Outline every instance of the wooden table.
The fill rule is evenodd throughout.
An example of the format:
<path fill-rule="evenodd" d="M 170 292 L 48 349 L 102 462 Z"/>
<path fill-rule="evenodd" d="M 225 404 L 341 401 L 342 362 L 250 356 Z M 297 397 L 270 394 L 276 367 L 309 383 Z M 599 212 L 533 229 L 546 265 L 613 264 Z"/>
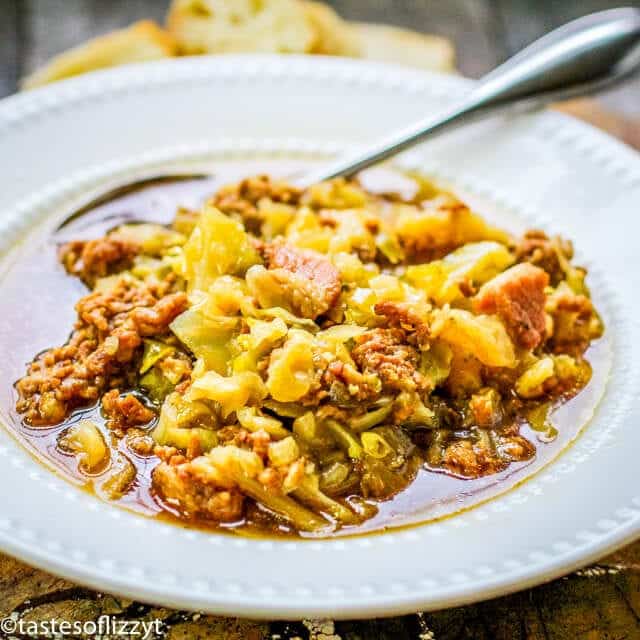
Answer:
<path fill-rule="evenodd" d="M 295 638 L 318 640 L 578 640 L 629 640 L 640 638 L 640 543 L 636 543 L 587 569 L 545 585 L 502 598 L 466 607 L 383 620 L 268 622 L 256 622 L 171 611 L 128 601 L 118 597 L 92 592 L 0 555 L 0 618 L 12 613 L 30 621 L 54 618 L 70 620 L 94 620 L 104 613 L 131 620 L 161 618 L 164 636 L 171 639 L 288 640 Z M 576 16 L 619 4 L 603 0 L 377 0 L 330 0 L 333 5 L 347 18 L 391 23 L 441 34 L 453 39 L 459 51 L 459 65 L 462 73 L 476 78 L 544 32 Z M 144 17 L 161 20 L 167 4 L 161 0 L 0 0 L 0 97 L 15 92 L 18 80 L 53 54 L 87 38 Z M 600 107 L 589 101 L 572 104 L 572 111 L 640 148 L 640 79 L 602 98 Z M 640 0 L 622 2 L 640 7 Z"/>

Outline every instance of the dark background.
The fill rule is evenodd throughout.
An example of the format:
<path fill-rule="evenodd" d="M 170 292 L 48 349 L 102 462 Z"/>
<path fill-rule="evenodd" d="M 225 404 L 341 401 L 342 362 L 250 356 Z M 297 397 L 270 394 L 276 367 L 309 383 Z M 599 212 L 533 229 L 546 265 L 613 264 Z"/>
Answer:
<path fill-rule="evenodd" d="M 478 77 L 545 32 L 571 19 L 588 13 L 621 5 L 640 6 L 639 0 L 516 0 L 327 0 L 347 19 L 388 23 L 445 36 L 453 40 L 457 48 L 460 70 L 465 76 Z M 14 92 L 20 78 L 44 63 L 52 55 L 92 37 L 144 18 L 162 21 L 170 0 L 0 0 L 0 98 Z M 640 79 L 604 99 L 609 106 L 632 115 L 640 115 Z"/>

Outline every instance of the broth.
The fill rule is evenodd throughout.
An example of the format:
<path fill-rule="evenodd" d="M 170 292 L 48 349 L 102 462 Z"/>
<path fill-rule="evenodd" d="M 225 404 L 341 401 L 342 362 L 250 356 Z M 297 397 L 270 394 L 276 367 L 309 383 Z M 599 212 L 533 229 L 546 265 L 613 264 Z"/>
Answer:
<path fill-rule="evenodd" d="M 105 423 L 98 406 L 75 411 L 69 419 L 53 427 L 26 426 L 14 410 L 16 395 L 12 384 L 24 374 L 25 365 L 37 351 L 64 342 L 74 319 L 74 303 L 87 292 L 81 282 L 66 274 L 56 257 L 56 246 L 68 240 L 95 238 L 123 222 L 144 221 L 169 223 L 178 206 L 195 207 L 220 186 L 252 171 L 248 167 L 238 164 L 209 177 L 140 183 L 115 193 L 108 200 L 94 205 L 52 227 L 53 220 L 34 233 L 18 253 L 0 283 L 0 295 L 3 302 L 3 321 L 0 327 L 0 356 L 4 364 L 0 378 L 0 407 L 4 421 L 20 442 L 25 443 L 40 460 L 72 482 L 100 495 L 98 485 L 79 472 L 75 457 L 60 450 L 56 445 L 60 432 L 83 418 L 89 418 L 101 427 Z M 412 484 L 389 500 L 377 502 L 378 514 L 358 526 L 345 526 L 336 535 L 376 531 L 444 517 L 488 499 L 516 485 L 546 465 L 574 440 L 591 417 L 603 392 L 610 366 L 610 346 L 606 337 L 593 343 L 586 355 L 594 373 L 587 386 L 576 396 L 556 408 L 550 416 L 558 434 L 553 442 L 544 443 L 528 425 L 522 425 L 521 434 L 536 444 L 536 455 L 528 461 L 512 463 L 502 472 L 475 479 L 462 479 L 440 471 L 421 468 Z M 137 469 L 136 480 L 130 490 L 115 503 L 143 515 L 170 521 L 185 526 L 185 521 L 159 503 L 151 490 L 151 472 L 158 458 L 140 456 L 128 450 L 123 438 L 118 447 Z M 235 532 L 244 535 L 300 535 L 287 524 L 266 516 L 259 506 L 252 504 L 242 522 L 218 525 L 196 522 L 195 526 Z M 282 166 L 273 168 L 272 173 L 282 173 L 290 168 Z"/>

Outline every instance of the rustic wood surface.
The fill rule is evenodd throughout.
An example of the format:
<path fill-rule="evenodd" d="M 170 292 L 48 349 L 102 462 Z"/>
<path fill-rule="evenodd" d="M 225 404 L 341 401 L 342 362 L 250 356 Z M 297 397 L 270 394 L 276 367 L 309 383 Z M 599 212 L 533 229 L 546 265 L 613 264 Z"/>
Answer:
<path fill-rule="evenodd" d="M 161 637 L 172 639 L 287 640 L 296 638 L 315 640 L 626 640 L 640 639 L 640 541 L 601 561 L 595 566 L 534 589 L 479 604 L 432 613 L 419 613 L 399 618 L 341 622 L 310 620 L 290 622 L 258 622 L 172 611 L 90 591 L 0 555 L 0 618 L 11 616 L 25 620 L 97 620 L 100 615 L 112 615 L 123 620 L 161 620 Z M 618 4 L 604 0 L 398 0 L 330 0 L 346 18 L 390 23 L 445 35 L 455 41 L 459 54 L 460 71 L 476 78 L 549 29 L 576 16 Z M 167 2 L 160 0 L 0 0 L 0 97 L 15 92 L 18 80 L 54 54 L 90 37 L 147 16 L 161 21 Z M 576 101 L 562 108 L 606 130 L 640 149 L 640 79 L 602 98 L 599 105 L 589 101 Z M 622 4 L 640 5 L 640 1 L 628 2 Z"/>

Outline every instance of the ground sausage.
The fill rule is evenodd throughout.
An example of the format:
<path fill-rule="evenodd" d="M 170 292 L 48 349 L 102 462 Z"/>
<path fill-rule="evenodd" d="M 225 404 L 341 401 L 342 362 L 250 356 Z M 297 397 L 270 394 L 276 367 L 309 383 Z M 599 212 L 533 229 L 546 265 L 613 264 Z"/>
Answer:
<path fill-rule="evenodd" d="M 238 183 L 222 187 L 209 202 L 225 214 L 240 218 L 248 231 L 258 234 L 264 221 L 263 215 L 259 209 L 259 202 L 267 200 L 273 202 L 295 206 L 299 201 L 302 191 L 284 182 L 273 180 L 265 175 L 262 175 L 245 179 Z"/>
<path fill-rule="evenodd" d="M 131 427 L 147 424 L 154 419 L 155 413 L 147 407 L 132 393 L 121 395 L 117 389 L 112 389 L 103 395 L 101 403 L 103 412 L 108 419 L 107 424 L 111 429 L 123 431 Z"/>
<path fill-rule="evenodd" d="M 28 424 L 37 425 L 55 424 L 66 418 L 73 409 L 95 402 L 103 391 L 111 387 L 127 383 L 124 379 L 131 370 L 126 367 L 139 354 L 143 335 L 161 335 L 167 331 L 169 323 L 188 306 L 186 295 L 181 292 L 158 297 L 161 292 L 133 279 L 122 277 L 111 288 L 94 292 L 82 298 L 76 305 L 78 316 L 72 335 L 65 345 L 47 350 L 36 357 L 29 366 L 26 375 L 15 384 L 19 397 L 16 407 Z"/>
<path fill-rule="evenodd" d="M 188 300 L 185 292 L 177 292 L 169 294 L 160 299 L 152 307 L 138 307 L 133 310 L 131 314 L 131 321 L 140 335 L 145 336 L 157 335 L 166 332 L 170 323 L 188 307 Z"/>
<path fill-rule="evenodd" d="M 374 309 L 375 313 L 386 318 L 392 327 L 400 328 L 415 335 L 418 344 L 422 345 L 425 344 L 429 336 L 429 327 L 425 309 L 425 314 L 422 314 L 410 303 L 391 301 L 384 301 L 375 304 Z"/>
<path fill-rule="evenodd" d="M 118 272 L 131 266 L 133 259 L 139 251 L 139 247 L 131 242 L 106 236 L 101 238 L 87 241 L 72 241 L 61 246 L 59 250 L 60 261 L 70 274 L 80 277 L 88 286 L 92 286 L 97 279 Z"/>
<path fill-rule="evenodd" d="M 406 343 L 406 334 L 400 329 L 374 329 L 364 333 L 355 339 L 356 344 L 351 354 L 354 361 L 364 373 L 373 373 L 377 375 L 385 388 L 398 391 L 412 391 L 425 389 L 427 383 L 423 376 L 417 371 L 419 356 L 417 349 Z"/>
<path fill-rule="evenodd" d="M 541 230 L 528 230 L 515 247 L 515 255 L 518 262 L 528 262 L 541 268 L 549 274 L 552 285 L 556 285 L 565 278 L 565 272 L 562 266 L 573 257 L 573 247 L 570 241 L 558 237 L 550 238 Z"/>
<path fill-rule="evenodd" d="M 587 296 L 575 293 L 569 290 L 557 291 L 550 296 L 547 302 L 547 309 L 552 319 L 553 332 L 550 343 L 553 351 L 557 353 L 567 353 L 577 356 L 582 354 L 593 340 L 602 335 L 603 325 L 591 301 Z"/>
<path fill-rule="evenodd" d="M 172 460 L 168 462 L 161 462 L 153 471 L 153 487 L 156 493 L 171 507 L 187 517 L 197 517 L 220 522 L 229 522 L 237 520 L 241 517 L 244 503 L 244 495 L 237 489 L 221 488 L 199 476 L 193 469 L 191 462 L 182 462 L 174 465 Z"/>

